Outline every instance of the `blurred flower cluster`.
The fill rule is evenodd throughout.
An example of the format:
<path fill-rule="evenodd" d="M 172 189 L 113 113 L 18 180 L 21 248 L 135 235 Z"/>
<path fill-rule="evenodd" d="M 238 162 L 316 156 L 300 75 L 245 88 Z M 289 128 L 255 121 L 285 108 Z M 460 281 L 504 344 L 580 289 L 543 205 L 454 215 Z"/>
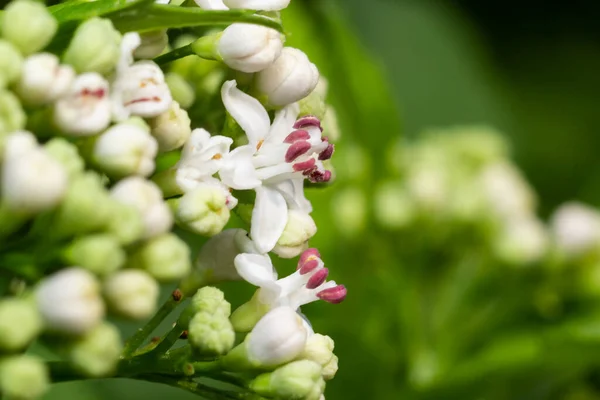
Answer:
<path fill-rule="evenodd" d="M 301 50 L 285 46 L 279 13 L 290 0 L 197 0 L 195 4 L 159 4 L 149 1 L 69 1 L 48 7 L 37 1 L 19 0 L 8 4 L 0 15 L 0 270 L 4 279 L 0 304 L 0 393 L 7 399 L 34 399 L 42 395 L 51 381 L 117 376 L 161 382 L 211 398 L 323 399 L 325 384 L 338 371 L 333 339 L 315 332 L 299 307 L 318 300 L 336 304 L 344 300 L 347 288 L 331 280 L 318 250 L 307 245 L 317 231 L 311 204 L 304 195 L 305 181 L 318 186 L 333 179 L 328 164 L 335 148 L 326 135 L 326 83 L 315 66 Z M 259 288 L 249 301 L 233 311 L 223 292 L 212 285 L 242 279 Z M 124 343 L 108 316 L 146 322 Z M 297 270 L 280 279 L 270 257 L 271 252 L 283 258 L 298 258 Z M 148 342 L 155 329 L 187 300 L 170 331 Z M 179 284 L 162 306 L 158 306 L 161 282 Z M 32 344 L 46 348 L 56 356 L 50 361 L 26 352 Z M 197 381 L 208 376 L 220 386 Z M 229 25 L 224 30 L 210 30 L 226 21 Z"/>

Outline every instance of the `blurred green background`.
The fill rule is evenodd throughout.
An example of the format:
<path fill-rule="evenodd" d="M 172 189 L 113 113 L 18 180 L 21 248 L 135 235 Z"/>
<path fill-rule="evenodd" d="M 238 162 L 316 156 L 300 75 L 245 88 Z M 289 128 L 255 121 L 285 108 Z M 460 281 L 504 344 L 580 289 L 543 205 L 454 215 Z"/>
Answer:
<path fill-rule="evenodd" d="M 585 337 L 585 343 L 560 339 L 555 342 L 551 334 L 537 334 L 547 327 L 559 326 L 584 308 L 587 316 L 595 314 L 594 301 L 564 301 L 561 316 L 545 319 L 530 312 L 528 300 L 522 301 L 520 311 L 500 323 L 504 316 L 489 315 L 489 327 L 470 337 L 460 327 L 476 316 L 470 311 L 457 315 L 440 331 L 430 332 L 426 322 L 434 311 L 437 286 L 420 268 L 444 270 L 444 259 L 429 253 L 428 236 L 424 234 L 418 263 L 406 247 L 415 246 L 415 240 L 380 228 L 373 217 L 373 196 L 377 183 L 395 174 L 389 167 L 390 149 L 397 139 L 419 140 L 421 132 L 429 128 L 471 124 L 492 126 L 507 135 L 514 159 L 538 194 L 540 216 L 547 217 L 559 203 L 573 198 L 600 205 L 600 136 L 596 133 L 600 120 L 600 4 L 592 1 L 561 2 L 554 5 L 542 1 L 512 2 L 408 0 L 294 0 L 284 15 L 290 45 L 304 48 L 330 82 L 330 101 L 336 108 L 342 134 L 334 160 L 338 180 L 332 188 L 311 190 L 319 232 L 310 244 L 319 248 L 334 280 L 349 287 L 348 299 L 340 305 L 312 304 L 304 309 L 318 332 L 334 337 L 341 370 L 327 388 L 327 400 L 356 399 L 600 399 L 600 319 L 588 318 L 566 335 Z M 44 399 L 192 399 L 197 397 L 167 387 L 124 380 L 58 384 Z M 490 271 L 489 296 L 508 302 L 537 287 L 544 277 Z M 465 281 L 449 273 L 444 287 L 461 289 Z M 241 303 L 250 291 L 232 284 L 235 302 Z M 441 343 L 450 343 L 449 348 L 464 348 L 461 354 L 444 354 Z M 466 310 L 478 310 L 477 300 L 466 297 L 459 301 L 472 302 Z"/>

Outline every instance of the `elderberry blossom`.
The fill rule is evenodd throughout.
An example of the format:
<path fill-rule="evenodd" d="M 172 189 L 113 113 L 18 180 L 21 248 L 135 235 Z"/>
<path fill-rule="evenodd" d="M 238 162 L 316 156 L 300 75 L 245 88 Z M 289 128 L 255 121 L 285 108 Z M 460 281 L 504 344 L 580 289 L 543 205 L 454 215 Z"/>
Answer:
<path fill-rule="evenodd" d="M 33 105 L 45 104 L 54 101 L 66 93 L 75 77 L 75 73 L 72 67 L 68 65 L 61 65 L 57 56 L 50 53 L 38 53 L 32 55 L 25 59 L 20 79 L 17 83 L 16 90 L 22 100 L 28 104 Z"/>

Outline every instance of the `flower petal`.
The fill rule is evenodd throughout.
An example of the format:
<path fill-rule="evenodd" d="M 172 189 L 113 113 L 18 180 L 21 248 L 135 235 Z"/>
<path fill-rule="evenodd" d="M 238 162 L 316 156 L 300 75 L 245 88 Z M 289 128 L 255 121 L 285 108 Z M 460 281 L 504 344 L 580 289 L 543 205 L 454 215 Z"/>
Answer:
<path fill-rule="evenodd" d="M 235 9 L 245 9 L 265 11 L 277 11 L 285 9 L 289 4 L 291 0 L 222 0 L 223 3 L 230 8 Z M 201 0 L 196 0 L 197 2 Z"/>
<path fill-rule="evenodd" d="M 286 201 L 290 209 L 296 209 L 308 213 L 312 212 L 312 206 L 309 200 L 305 197 L 303 188 L 304 178 L 295 178 L 286 180 L 273 185 L 272 186 L 282 194 Z"/>
<path fill-rule="evenodd" d="M 232 80 L 224 83 L 222 90 L 222 99 L 226 109 L 241 127 L 247 135 L 250 145 L 255 148 L 268 135 L 270 127 L 270 119 L 268 113 L 258 100 L 250 96 L 238 89 L 236 81 Z"/>
<path fill-rule="evenodd" d="M 120 58 L 117 67 L 117 73 L 120 74 L 131 65 L 132 65 L 134 60 L 133 53 L 136 48 L 140 46 L 141 42 L 141 39 L 139 34 L 135 32 L 129 32 L 124 35 L 121 41 L 120 50 Z"/>
<path fill-rule="evenodd" d="M 222 182 L 231 188 L 238 190 L 248 190 L 261 186 L 262 182 L 258 179 L 256 171 L 252 163 L 252 158 L 254 150 L 251 146 L 245 145 L 235 149 L 226 156 L 219 171 L 219 176 Z"/>
<path fill-rule="evenodd" d="M 256 199 L 252 215 L 251 226 L 251 236 L 256 245 L 257 249 L 262 253 L 266 253 L 272 250 L 281 236 L 287 223 L 288 215 L 288 208 L 285 200 L 282 194 L 275 189 L 267 186 L 262 186 L 256 189 Z"/>
<path fill-rule="evenodd" d="M 276 277 L 274 273 L 274 268 L 268 255 L 243 253 L 235 256 L 234 263 L 238 274 L 245 280 L 255 286 L 260 287 L 271 287 L 276 281 Z"/>
<path fill-rule="evenodd" d="M 293 103 L 276 112 L 274 120 L 269 132 L 268 137 L 266 141 L 270 143 L 281 143 L 294 129 L 293 127 L 298 117 L 300 110 L 298 103 Z"/>
<path fill-rule="evenodd" d="M 228 7 L 224 4 L 223 0 L 194 0 L 197 5 L 201 8 L 207 10 L 228 10 Z"/>

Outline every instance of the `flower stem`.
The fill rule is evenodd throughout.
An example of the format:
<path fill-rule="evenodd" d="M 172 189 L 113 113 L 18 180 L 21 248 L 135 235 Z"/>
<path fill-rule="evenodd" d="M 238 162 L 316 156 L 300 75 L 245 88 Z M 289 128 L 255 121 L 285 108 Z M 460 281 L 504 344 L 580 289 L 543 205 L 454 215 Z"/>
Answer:
<path fill-rule="evenodd" d="M 174 50 L 154 58 L 154 62 L 160 65 L 166 64 L 181 58 L 195 54 L 191 44 L 189 44 L 178 48 Z"/>
<path fill-rule="evenodd" d="M 159 325 L 182 301 L 184 296 L 180 290 L 176 289 L 146 325 L 138 330 L 137 332 L 126 341 L 122 355 L 125 359 L 131 357 L 134 353 Z"/>
<path fill-rule="evenodd" d="M 219 389 L 199 383 L 194 381 L 163 376 L 161 375 L 145 375 L 138 377 L 138 379 L 165 384 L 185 390 L 192 393 L 197 394 L 208 400 L 235 400 L 256 398 L 252 394 Z"/>

